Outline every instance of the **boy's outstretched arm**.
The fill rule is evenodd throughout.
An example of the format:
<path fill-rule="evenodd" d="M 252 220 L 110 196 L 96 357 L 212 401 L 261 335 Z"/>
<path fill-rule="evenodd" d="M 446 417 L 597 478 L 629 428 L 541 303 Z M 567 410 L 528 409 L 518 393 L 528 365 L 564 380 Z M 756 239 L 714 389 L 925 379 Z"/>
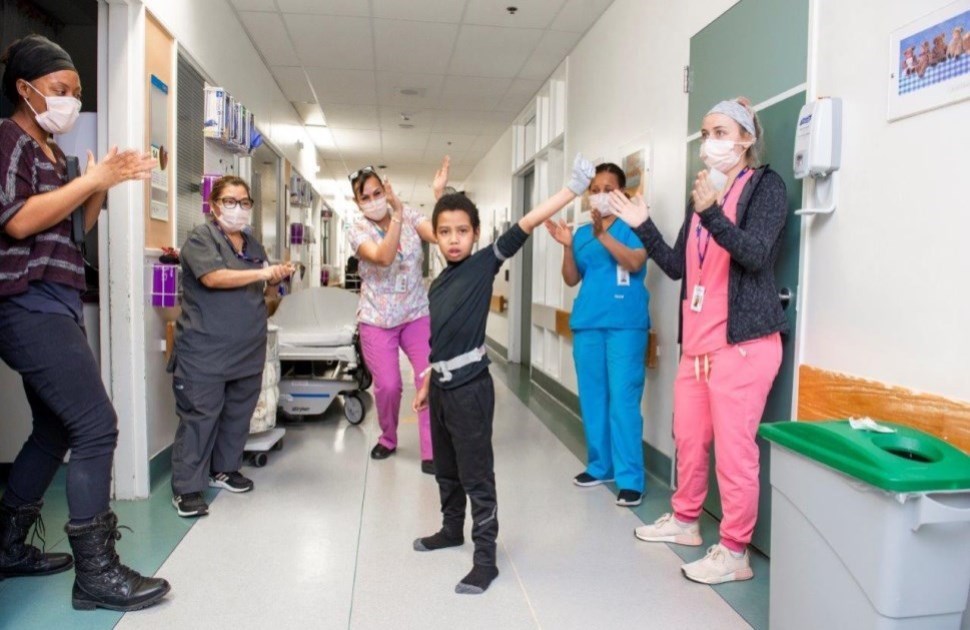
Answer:
<path fill-rule="evenodd" d="M 522 230 L 528 234 L 541 225 L 580 195 L 584 193 L 595 174 L 595 170 L 591 162 L 585 159 L 581 154 L 577 154 L 573 165 L 568 184 L 561 190 L 539 204 L 523 217 L 518 223 Z"/>

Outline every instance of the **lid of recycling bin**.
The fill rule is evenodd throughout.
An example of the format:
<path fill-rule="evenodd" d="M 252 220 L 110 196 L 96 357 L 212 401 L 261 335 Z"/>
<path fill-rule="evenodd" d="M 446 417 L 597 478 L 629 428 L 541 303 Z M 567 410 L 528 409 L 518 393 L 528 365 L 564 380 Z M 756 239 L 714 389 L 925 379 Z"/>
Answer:
<path fill-rule="evenodd" d="M 879 421 L 880 425 L 895 429 L 896 433 L 881 433 L 851 428 L 847 420 L 823 422 L 781 422 L 761 425 L 758 433 L 763 438 L 864 482 L 890 492 L 928 492 L 970 490 L 970 456 L 940 439 L 910 427 Z"/>

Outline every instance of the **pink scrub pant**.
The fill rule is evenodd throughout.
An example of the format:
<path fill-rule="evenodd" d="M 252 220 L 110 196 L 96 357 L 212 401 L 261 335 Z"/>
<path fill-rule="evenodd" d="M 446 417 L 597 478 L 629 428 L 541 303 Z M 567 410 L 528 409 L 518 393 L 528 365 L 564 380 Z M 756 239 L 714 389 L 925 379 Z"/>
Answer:
<path fill-rule="evenodd" d="M 723 511 L 720 529 L 721 543 L 733 551 L 742 552 L 751 539 L 757 518 L 759 491 L 759 450 L 755 440 L 768 395 L 781 363 L 783 349 L 778 333 L 737 345 L 729 345 L 707 355 L 682 357 L 675 383 L 673 428 L 677 457 L 677 489 L 671 498 L 675 517 L 682 522 L 694 522 L 699 518 L 708 488 L 710 444 L 714 442 L 715 466 Z"/>
<path fill-rule="evenodd" d="M 375 398 L 380 426 L 382 431 L 379 443 L 390 449 L 397 448 L 397 433 L 403 389 L 400 366 L 399 351 L 403 350 L 413 367 L 415 388 L 420 390 L 423 380 L 420 375 L 429 366 L 430 344 L 430 318 L 426 316 L 392 328 L 383 328 L 361 323 L 359 328 L 362 352 L 367 366 L 373 377 Z M 421 460 L 433 460 L 430 430 L 430 417 L 427 409 L 418 414 Z"/>

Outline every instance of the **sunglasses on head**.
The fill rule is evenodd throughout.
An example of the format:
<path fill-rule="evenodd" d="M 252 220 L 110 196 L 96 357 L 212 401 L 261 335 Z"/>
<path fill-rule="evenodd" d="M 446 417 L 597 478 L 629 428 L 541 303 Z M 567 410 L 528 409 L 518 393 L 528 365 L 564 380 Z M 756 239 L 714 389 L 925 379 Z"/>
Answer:
<path fill-rule="evenodd" d="M 372 166 L 366 166 L 348 175 L 349 181 L 353 184 L 362 176 L 369 173 L 376 173 L 376 169 Z"/>

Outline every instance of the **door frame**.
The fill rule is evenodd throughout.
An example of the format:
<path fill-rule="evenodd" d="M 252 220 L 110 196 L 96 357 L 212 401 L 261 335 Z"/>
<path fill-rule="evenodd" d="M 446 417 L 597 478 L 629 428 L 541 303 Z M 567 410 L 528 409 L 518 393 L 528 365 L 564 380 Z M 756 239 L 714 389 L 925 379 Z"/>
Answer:
<path fill-rule="evenodd" d="M 507 359 L 510 363 L 531 364 L 531 278 L 532 272 L 531 239 L 529 239 L 520 255 L 513 257 L 510 263 L 508 355 Z M 535 161 L 531 158 L 514 173 L 512 179 L 512 198 L 511 221 L 517 221 L 523 216 L 525 207 L 526 181 L 528 177 L 532 176 L 532 205 L 535 198 Z"/>

